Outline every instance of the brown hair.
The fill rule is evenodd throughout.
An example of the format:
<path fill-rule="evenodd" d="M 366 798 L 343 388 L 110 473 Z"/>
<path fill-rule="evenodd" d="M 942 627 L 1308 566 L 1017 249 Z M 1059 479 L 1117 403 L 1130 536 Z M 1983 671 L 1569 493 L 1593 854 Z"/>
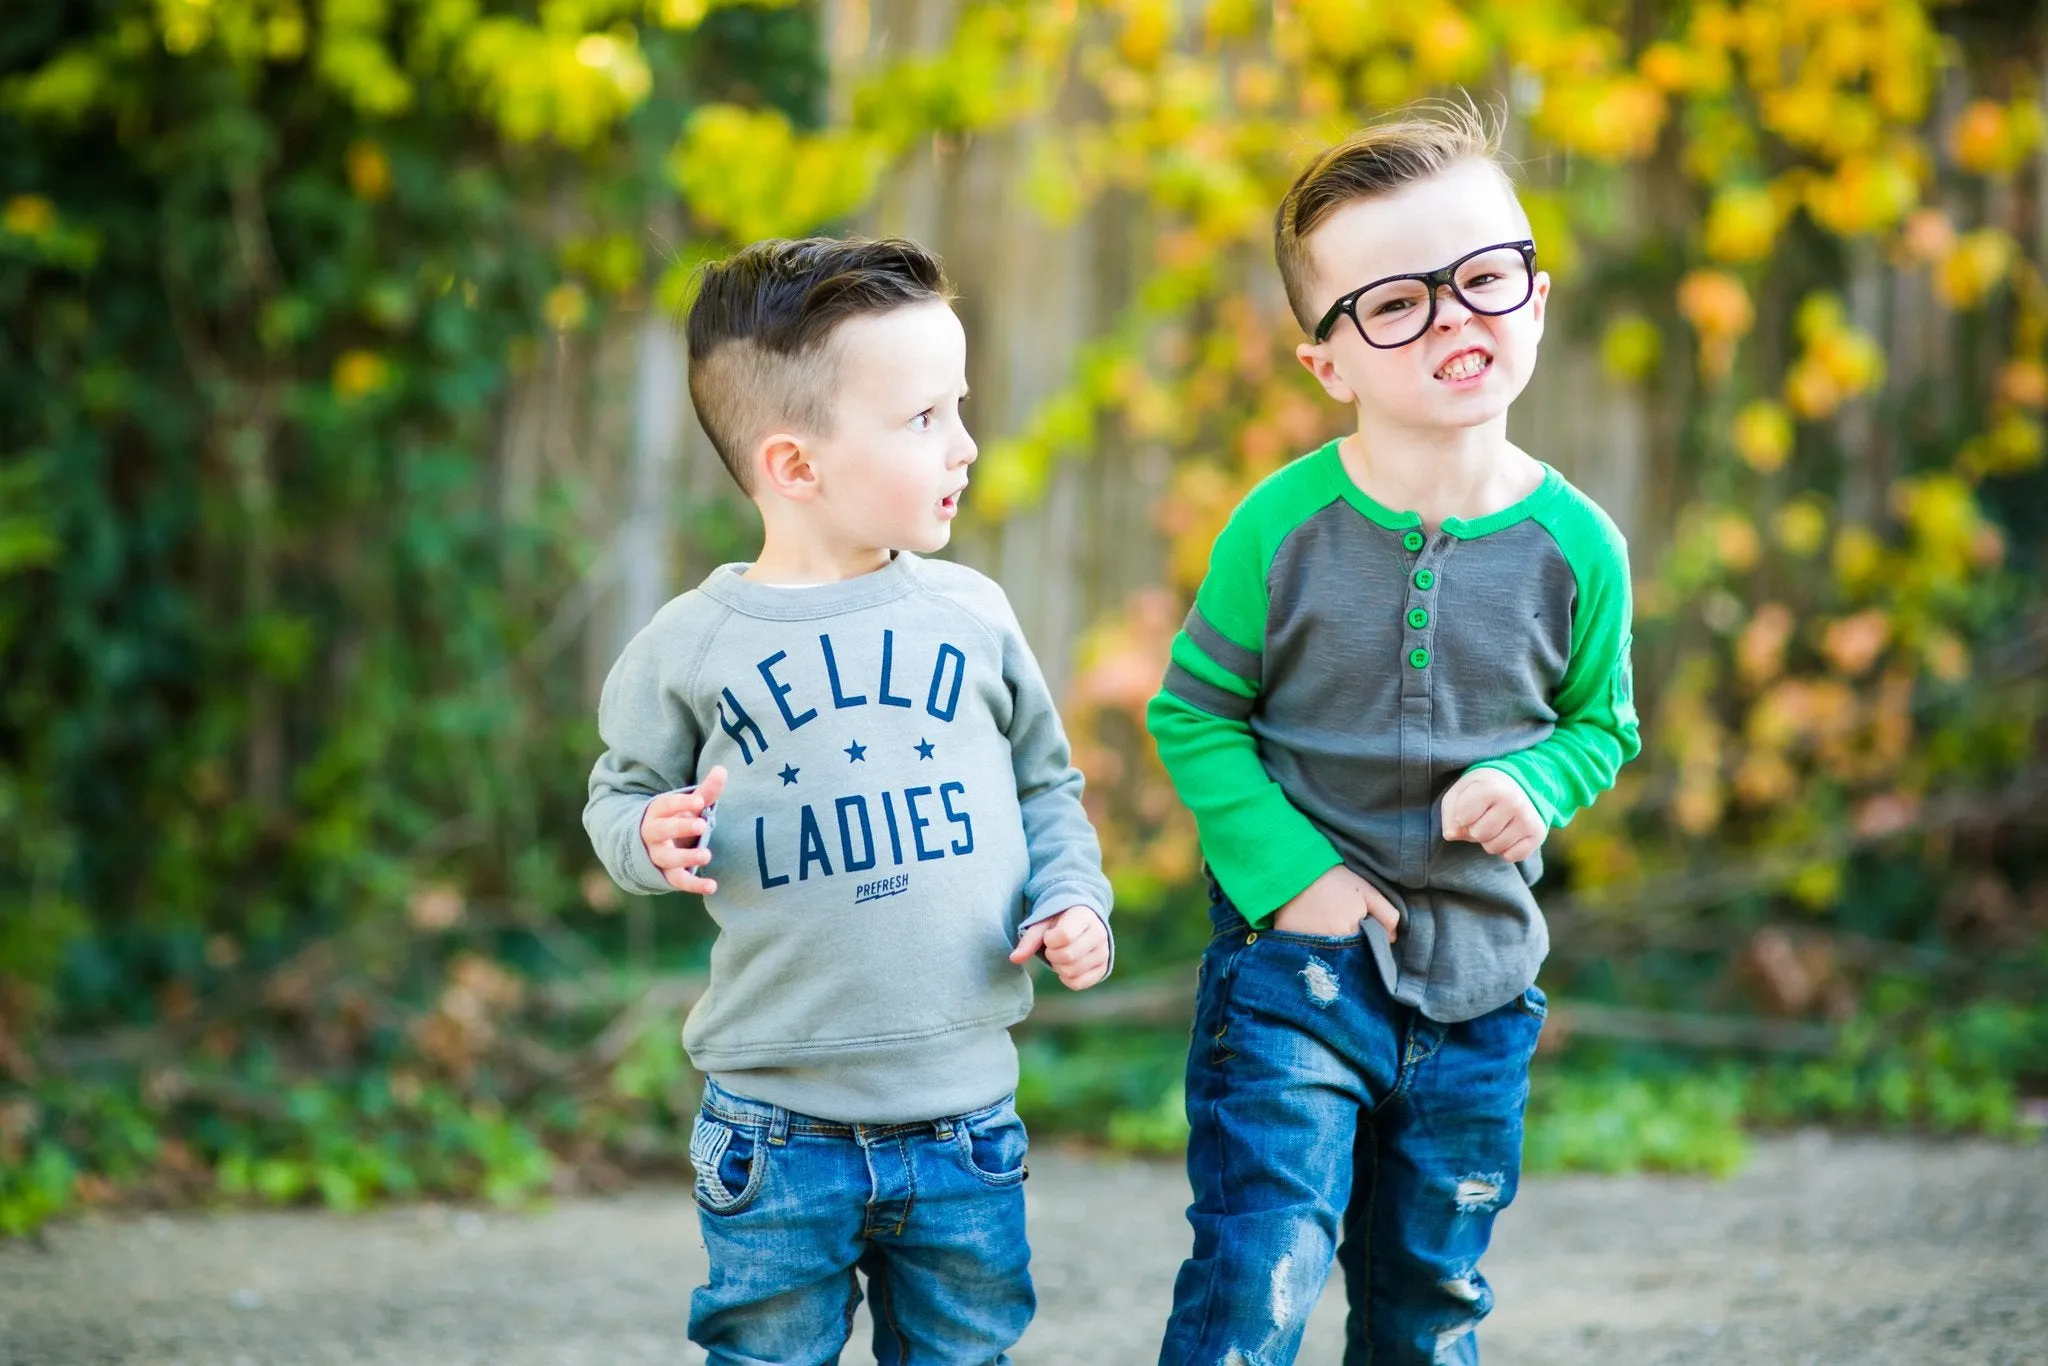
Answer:
<path fill-rule="evenodd" d="M 780 423 L 817 434 L 830 430 L 839 356 L 830 341 L 839 326 L 855 318 L 949 296 L 940 261 L 925 249 L 905 239 L 838 239 L 764 240 L 703 268 L 686 322 L 691 402 L 708 437 L 742 490 L 752 493 L 748 462 L 754 444 Z"/>
<path fill-rule="evenodd" d="M 1499 132 L 1469 103 L 1447 102 L 1424 107 L 1388 122 L 1365 128 L 1312 158 L 1283 198 L 1275 215 L 1275 256 L 1291 309 L 1305 332 L 1312 332 L 1317 319 L 1309 293 L 1315 274 L 1306 239 L 1333 213 L 1350 202 L 1386 195 L 1404 186 L 1474 161 L 1492 165 L 1513 190 L 1499 150 Z"/>

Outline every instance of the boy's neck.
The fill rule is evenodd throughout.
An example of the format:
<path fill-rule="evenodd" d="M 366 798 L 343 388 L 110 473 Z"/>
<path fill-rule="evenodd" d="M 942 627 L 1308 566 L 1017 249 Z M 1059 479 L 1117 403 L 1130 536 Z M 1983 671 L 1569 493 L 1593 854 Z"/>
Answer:
<path fill-rule="evenodd" d="M 1362 492 L 1392 511 L 1416 511 L 1432 531 L 1447 518 L 1475 520 L 1511 506 L 1535 490 L 1544 477 L 1540 464 L 1507 439 L 1505 417 L 1473 428 L 1431 431 L 1380 428 L 1361 420 L 1359 430 L 1341 440 L 1338 453 L 1346 473 Z"/>
<path fill-rule="evenodd" d="M 746 580 L 773 585 L 811 585 L 836 583 L 885 569 L 895 558 L 894 550 L 835 545 L 824 539 L 795 533 L 772 525 L 767 526 L 760 552 L 742 576 Z"/>

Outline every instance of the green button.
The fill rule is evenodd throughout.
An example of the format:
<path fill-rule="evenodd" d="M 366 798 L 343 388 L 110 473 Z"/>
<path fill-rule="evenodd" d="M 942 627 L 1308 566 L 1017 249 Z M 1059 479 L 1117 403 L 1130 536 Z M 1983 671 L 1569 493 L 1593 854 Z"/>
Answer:
<path fill-rule="evenodd" d="M 1407 615 L 1408 624 L 1413 628 L 1419 630 L 1425 627 L 1429 620 L 1429 615 L 1426 610 L 1418 607 L 1411 610 Z"/>
<path fill-rule="evenodd" d="M 1428 649 L 1418 648 L 1410 652 L 1408 659 L 1411 666 L 1419 670 L 1427 667 L 1430 661 L 1430 655 Z"/>
<path fill-rule="evenodd" d="M 1424 534 L 1417 530 L 1410 530 L 1403 536 L 1403 543 L 1406 549 L 1411 552 L 1418 552 L 1423 549 L 1425 542 Z"/>
<path fill-rule="evenodd" d="M 1417 589 L 1425 591 L 1432 589 L 1436 578 L 1433 571 L 1427 568 L 1423 568 L 1416 571 L 1413 581 Z"/>

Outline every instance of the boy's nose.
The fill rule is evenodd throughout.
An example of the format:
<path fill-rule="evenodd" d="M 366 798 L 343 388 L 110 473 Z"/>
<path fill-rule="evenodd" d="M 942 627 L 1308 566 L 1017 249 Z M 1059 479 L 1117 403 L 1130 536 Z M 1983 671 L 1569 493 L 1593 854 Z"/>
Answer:
<path fill-rule="evenodd" d="M 964 466 L 973 463 L 978 457 L 978 447 L 971 435 L 963 427 L 960 432 L 959 445 L 955 448 L 953 463 L 958 466 Z"/>
<path fill-rule="evenodd" d="M 1475 315 L 1447 284 L 1440 288 L 1436 309 L 1434 327 L 1439 330 L 1448 331 L 1461 325 Z"/>

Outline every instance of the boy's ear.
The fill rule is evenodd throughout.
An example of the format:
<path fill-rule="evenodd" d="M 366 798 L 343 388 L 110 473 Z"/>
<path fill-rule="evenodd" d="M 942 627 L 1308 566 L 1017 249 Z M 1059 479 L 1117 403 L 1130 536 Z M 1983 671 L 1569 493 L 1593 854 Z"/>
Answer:
<path fill-rule="evenodd" d="M 789 501 L 808 502 L 818 495 L 818 473 L 803 438 L 791 432 L 781 431 L 767 436 L 756 450 L 755 460 L 763 491 L 772 492 Z"/>
<path fill-rule="evenodd" d="M 1295 355 L 1330 396 L 1340 404 L 1351 405 L 1357 401 L 1355 391 L 1337 371 L 1327 343 L 1304 343 L 1297 346 Z"/>

